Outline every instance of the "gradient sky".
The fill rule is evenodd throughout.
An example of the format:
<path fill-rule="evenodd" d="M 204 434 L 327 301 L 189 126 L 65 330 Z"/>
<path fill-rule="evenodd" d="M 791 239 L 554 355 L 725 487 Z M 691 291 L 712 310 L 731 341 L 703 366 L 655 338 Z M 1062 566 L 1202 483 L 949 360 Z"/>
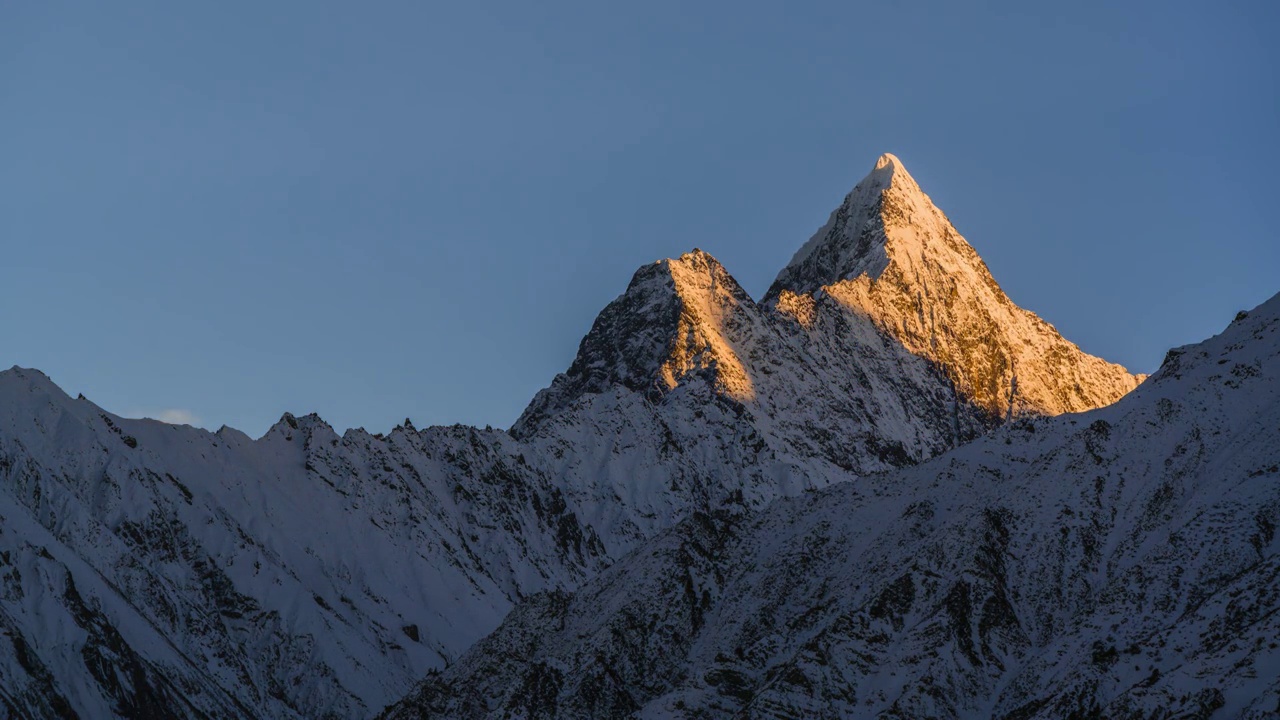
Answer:
<path fill-rule="evenodd" d="M 7 3 L 0 7 L 0 364 L 41 368 L 63 387 L 122 415 L 162 414 L 261 433 L 284 412 L 318 412 L 336 426 L 384 431 L 400 421 L 508 425 L 537 390 L 568 365 L 595 315 L 644 263 L 700 247 L 716 255 L 756 298 L 882 151 L 894 152 L 983 257 L 1013 300 L 1043 316 L 1086 350 L 1145 373 L 1155 370 L 1168 347 L 1214 335 L 1235 315 L 1280 291 L 1280 239 L 1275 218 L 1280 160 L 1280 12 L 1274 2 L 976 3 L 691 3 L 167 2 Z"/>

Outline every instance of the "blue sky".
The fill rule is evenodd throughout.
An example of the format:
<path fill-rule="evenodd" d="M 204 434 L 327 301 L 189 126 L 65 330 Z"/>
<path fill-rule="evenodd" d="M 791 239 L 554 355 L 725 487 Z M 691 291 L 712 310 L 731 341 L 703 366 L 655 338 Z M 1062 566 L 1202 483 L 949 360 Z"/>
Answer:
<path fill-rule="evenodd" d="M 1280 162 L 1279 10 L 1266 2 L 896 3 L 334 3 L 314 1 L 262 3 L 7 3 L 0 17 L 0 364 L 36 367 L 115 413 L 191 416 L 210 429 L 225 423 L 259 435 L 284 412 L 318 412 L 336 426 L 385 430 L 400 421 L 509 425 L 538 388 L 567 366 L 593 318 L 641 264 L 699 247 L 713 253 L 756 297 L 882 152 L 894 152 L 978 251 L 1012 299 L 1046 318 L 1086 350 L 1142 372 L 1154 371 L 1167 348 L 1216 334 L 1234 315 L 1280 291 L 1280 243 L 1274 219 Z"/>

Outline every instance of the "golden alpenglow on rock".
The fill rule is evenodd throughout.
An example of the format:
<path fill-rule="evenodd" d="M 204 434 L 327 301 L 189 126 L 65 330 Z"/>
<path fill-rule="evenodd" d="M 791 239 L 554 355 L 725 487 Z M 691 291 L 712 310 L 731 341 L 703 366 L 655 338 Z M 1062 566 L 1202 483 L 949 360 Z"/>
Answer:
<path fill-rule="evenodd" d="M 1077 412 L 1108 405 L 1135 388 L 1144 377 L 1084 352 L 1060 335 L 1052 325 L 1012 302 L 996 283 L 983 261 L 918 185 L 895 155 L 884 154 L 823 226 L 796 254 L 766 294 L 766 301 L 780 308 L 796 306 L 790 294 L 825 294 L 844 307 L 864 315 L 913 353 L 940 365 L 959 393 L 995 415 Z"/>

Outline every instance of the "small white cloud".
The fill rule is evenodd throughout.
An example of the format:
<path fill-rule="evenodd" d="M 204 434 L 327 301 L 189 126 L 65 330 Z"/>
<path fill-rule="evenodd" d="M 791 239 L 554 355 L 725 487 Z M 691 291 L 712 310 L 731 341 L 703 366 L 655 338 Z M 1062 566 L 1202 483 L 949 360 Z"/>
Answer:
<path fill-rule="evenodd" d="M 200 418 L 189 410 L 177 408 L 171 409 L 164 409 L 153 414 L 152 418 L 163 422 L 178 425 L 187 425 L 198 426 L 200 422 Z"/>

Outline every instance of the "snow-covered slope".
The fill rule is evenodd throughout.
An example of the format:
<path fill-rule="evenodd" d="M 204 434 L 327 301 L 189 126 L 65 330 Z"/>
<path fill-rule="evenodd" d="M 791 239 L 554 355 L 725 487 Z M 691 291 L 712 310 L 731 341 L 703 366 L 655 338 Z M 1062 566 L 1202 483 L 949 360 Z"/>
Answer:
<path fill-rule="evenodd" d="M 567 507 L 562 493 L 523 459 L 520 448 L 506 434 L 459 427 L 421 431 L 402 426 L 381 439 L 357 430 L 340 437 L 315 416 L 286 416 L 259 441 L 227 428 L 219 432 L 114 417 L 84 399 L 72 400 L 37 371 L 14 369 L 0 374 L 0 621 L 14 643 L 0 642 L 0 699 L 39 718 L 48 713 L 33 708 L 67 706 L 83 717 L 104 717 L 164 693 L 154 704 L 182 717 L 186 705 L 215 717 L 367 717 L 494 627 L 515 601 L 529 592 L 575 584 L 602 566 L 604 548 Z"/>
<path fill-rule="evenodd" d="M 1032 315 L 1009 303 L 970 250 L 898 166 L 880 163 L 834 216 L 857 214 L 870 244 L 844 248 L 845 224 L 810 243 L 763 302 L 755 302 L 717 261 L 702 250 L 645 266 L 597 319 L 571 367 L 533 400 L 510 433 L 463 428 L 397 428 L 383 438 L 355 429 L 340 436 L 317 416 L 285 417 L 262 438 L 118 418 L 83 399 L 72 400 L 37 370 L 0 372 L 0 579 L 0 623 L 12 642 L 0 641 L 0 699 L 10 714 L 42 717 L 63 707 L 79 714 L 278 717 L 364 717 L 401 696 L 427 671 L 444 669 L 533 592 L 570 591 L 652 536 L 689 518 L 749 515 L 776 500 L 920 462 L 983 434 L 1005 420 L 1007 399 L 975 378 L 1016 358 L 1020 397 L 1046 398 L 1071 383 L 1062 403 L 1017 401 L 1019 413 L 1048 413 L 1106 403 L 1136 381 L 1122 370 L 1080 353 Z M 932 289 L 905 306 L 884 293 L 909 254 Z M 955 332 L 939 329 L 926 352 L 911 333 L 919 317 L 952 318 Z M 864 305 L 850 299 L 866 269 L 878 276 Z M 896 204 L 917 209 L 905 220 L 876 221 Z"/>
<path fill-rule="evenodd" d="M 1280 711 L 1280 317 L 1279 295 L 1203 343 L 1173 350 L 1154 377 L 1112 407 L 1053 418 L 1025 418 L 927 463 L 779 501 L 762 513 L 701 512 L 646 543 L 574 593 L 554 592 L 531 598 L 457 664 L 429 678 L 387 717 L 741 717 L 1030 718 L 1275 717 Z"/>

